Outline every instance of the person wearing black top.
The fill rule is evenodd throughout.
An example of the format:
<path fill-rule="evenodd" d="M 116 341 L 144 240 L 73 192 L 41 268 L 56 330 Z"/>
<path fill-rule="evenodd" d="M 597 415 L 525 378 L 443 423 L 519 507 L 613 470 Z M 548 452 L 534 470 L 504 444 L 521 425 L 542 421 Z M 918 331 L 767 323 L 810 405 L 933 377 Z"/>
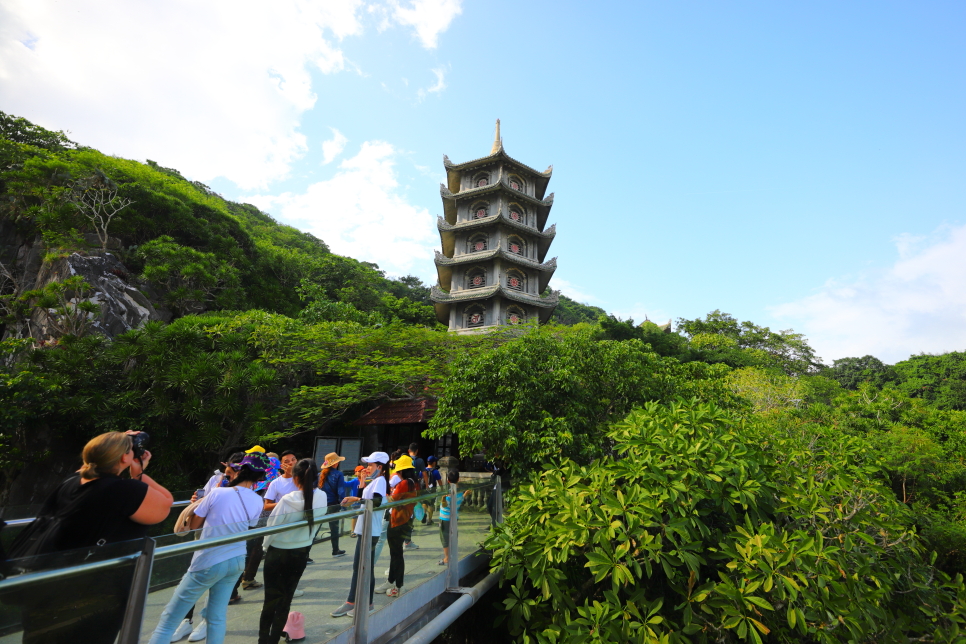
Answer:
<path fill-rule="evenodd" d="M 173 500 L 171 493 L 144 473 L 152 456 L 146 449 L 139 461 L 134 457 L 131 436 L 138 432 L 108 432 L 89 441 L 82 452 L 83 465 L 76 475 L 65 480 L 45 502 L 40 516 L 56 515 L 71 506 L 54 543 L 54 550 L 94 549 L 103 545 L 144 538 L 150 525 L 159 523 L 168 517 Z M 121 627 L 133 570 L 126 568 L 113 573 L 107 571 L 72 581 L 72 589 L 61 586 L 32 600 L 26 596 L 22 614 L 24 644 L 58 644 L 63 643 L 112 644 Z M 121 474 L 129 470 L 131 478 L 121 478 Z"/>

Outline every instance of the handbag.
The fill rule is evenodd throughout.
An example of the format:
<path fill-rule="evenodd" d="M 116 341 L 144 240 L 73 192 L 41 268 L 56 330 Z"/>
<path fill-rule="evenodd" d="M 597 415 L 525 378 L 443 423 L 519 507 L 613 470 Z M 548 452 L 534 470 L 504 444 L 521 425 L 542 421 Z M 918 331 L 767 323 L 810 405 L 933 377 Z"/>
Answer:
<path fill-rule="evenodd" d="M 173 532 L 176 535 L 180 537 L 185 537 L 191 532 L 190 523 L 191 518 L 194 517 L 194 511 L 200 504 L 203 499 L 199 499 L 186 506 L 179 516 L 175 524 Z"/>

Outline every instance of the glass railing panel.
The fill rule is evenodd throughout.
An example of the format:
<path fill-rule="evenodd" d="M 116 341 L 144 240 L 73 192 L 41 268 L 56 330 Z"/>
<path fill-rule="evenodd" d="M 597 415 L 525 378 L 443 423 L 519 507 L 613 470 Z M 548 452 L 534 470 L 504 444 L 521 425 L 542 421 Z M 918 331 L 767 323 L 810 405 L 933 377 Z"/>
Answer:
<path fill-rule="evenodd" d="M 313 528 L 313 544 L 310 551 L 311 562 L 307 566 L 298 585 L 301 595 L 293 599 L 290 610 L 303 614 L 306 641 L 325 642 L 351 627 L 353 618 L 345 614 L 333 617 L 331 613 L 343 606 L 348 598 L 353 571 L 354 557 L 359 538 L 350 536 L 359 516 L 345 517 L 343 509 L 338 506 L 330 506 L 329 513 L 320 515 Z"/>
<path fill-rule="evenodd" d="M 292 527 L 281 534 L 305 534 L 306 541 L 311 535 L 309 557 L 314 561 L 306 565 L 288 611 L 299 611 L 304 617 L 303 627 L 310 641 L 326 641 L 351 625 L 351 618 L 333 618 L 328 615 L 342 604 L 347 593 L 352 570 L 352 551 L 355 541 L 347 536 L 355 514 L 336 506 L 330 515 L 325 508 L 317 510 L 311 529 L 305 525 L 296 526 L 294 522 L 304 520 L 304 513 L 298 512 L 269 520 L 268 530 L 292 522 Z M 292 553 L 282 546 L 293 544 L 280 536 L 271 540 L 267 551 L 263 550 L 258 566 L 249 568 L 244 576 L 249 577 L 248 572 L 254 569 L 253 584 L 241 583 L 234 594 L 239 598 L 228 605 L 225 615 L 226 642 L 250 642 L 258 637 L 260 618 L 265 605 L 266 587 L 277 586 L 282 576 L 275 571 L 289 571 Z M 157 627 L 165 608 L 175 596 L 176 588 L 188 570 L 193 554 L 172 555 L 161 548 L 155 567 L 141 641 L 147 642 Z M 264 535 L 242 543 L 250 565 L 259 545 L 264 546 Z M 198 628 L 210 594 L 205 592 L 196 604 L 193 628 Z M 345 556 L 332 557 L 332 522 L 340 532 L 339 550 L 349 551 Z M 164 544 L 192 542 L 194 534 L 184 538 L 168 535 L 158 540 Z M 187 610 L 183 605 L 179 610 Z"/>
<path fill-rule="evenodd" d="M 472 481 L 458 484 L 458 493 L 463 493 L 463 502 L 459 510 L 458 526 L 459 530 L 459 540 L 458 555 L 461 559 L 480 549 L 481 545 L 489 531 L 491 523 L 491 498 L 493 494 L 493 484 L 488 482 Z"/>
<path fill-rule="evenodd" d="M 44 578 L 13 586 L 0 586 L 0 642 L 21 642 L 26 636 L 25 631 L 36 637 L 62 637 L 58 641 L 85 641 L 85 634 L 92 632 L 116 633 L 120 628 L 131 587 L 136 557 L 131 557 L 119 564 L 62 578 L 51 576 L 84 564 L 91 564 L 139 553 L 145 540 L 139 539 L 96 547 L 60 552 L 34 557 L 10 560 L 6 564 L 8 579 L 15 582 L 22 573 L 24 582 L 30 573 L 51 574 Z"/>
<path fill-rule="evenodd" d="M 413 503 L 413 519 L 410 525 L 402 529 L 402 534 L 409 534 L 411 546 L 402 548 L 403 577 L 402 594 L 409 592 L 445 571 L 445 567 L 438 564 L 443 558 L 442 546 L 439 539 L 438 504 L 440 495 L 430 493 L 424 493 L 416 497 Z M 389 542 L 389 529 L 384 536 L 385 542 L 376 565 L 376 577 L 377 591 L 382 590 L 376 597 L 376 610 L 387 605 L 395 598 L 384 592 L 389 588 L 388 577 L 393 559 Z M 388 507 L 404 507 L 409 504 L 391 503 Z M 387 519 L 390 529 L 396 532 L 391 526 L 391 520 Z"/>

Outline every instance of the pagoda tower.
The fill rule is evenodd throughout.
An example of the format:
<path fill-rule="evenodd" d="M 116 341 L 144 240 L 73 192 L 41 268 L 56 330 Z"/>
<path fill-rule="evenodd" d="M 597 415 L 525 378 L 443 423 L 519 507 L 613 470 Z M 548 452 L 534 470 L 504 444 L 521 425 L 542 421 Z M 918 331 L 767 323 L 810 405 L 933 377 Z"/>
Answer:
<path fill-rule="evenodd" d="M 555 225 L 545 228 L 553 200 L 553 194 L 544 197 L 553 168 L 540 172 L 513 159 L 505 153 L 497 119 L 495 139 L 489 156 L 455 165 L 444 155 L 447 184 L 440 184 L 444 216 L 437 218 L 443 252 L 436 251 L 435 263 L 438 271 L 438 283 L 431 292 L 438 320 L 455 332 L 473 332 L 500 325 L 548 320 L 558 302 L 557 295 L 542 296 L 556 268 L 556 258 L 544 261 L 555 234 Z"/>

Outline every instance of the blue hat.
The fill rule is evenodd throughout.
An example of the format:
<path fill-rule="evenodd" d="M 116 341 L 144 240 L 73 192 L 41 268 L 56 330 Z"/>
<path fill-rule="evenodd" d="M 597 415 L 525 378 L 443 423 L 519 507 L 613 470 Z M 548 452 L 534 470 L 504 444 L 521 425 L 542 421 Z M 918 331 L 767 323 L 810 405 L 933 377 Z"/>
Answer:
<path fill-rule="evenodd" d="M 426 458 L 428 463 L 432 463 L 437 461 L 438 460 L 435 456 L 431 455 Z"/>

